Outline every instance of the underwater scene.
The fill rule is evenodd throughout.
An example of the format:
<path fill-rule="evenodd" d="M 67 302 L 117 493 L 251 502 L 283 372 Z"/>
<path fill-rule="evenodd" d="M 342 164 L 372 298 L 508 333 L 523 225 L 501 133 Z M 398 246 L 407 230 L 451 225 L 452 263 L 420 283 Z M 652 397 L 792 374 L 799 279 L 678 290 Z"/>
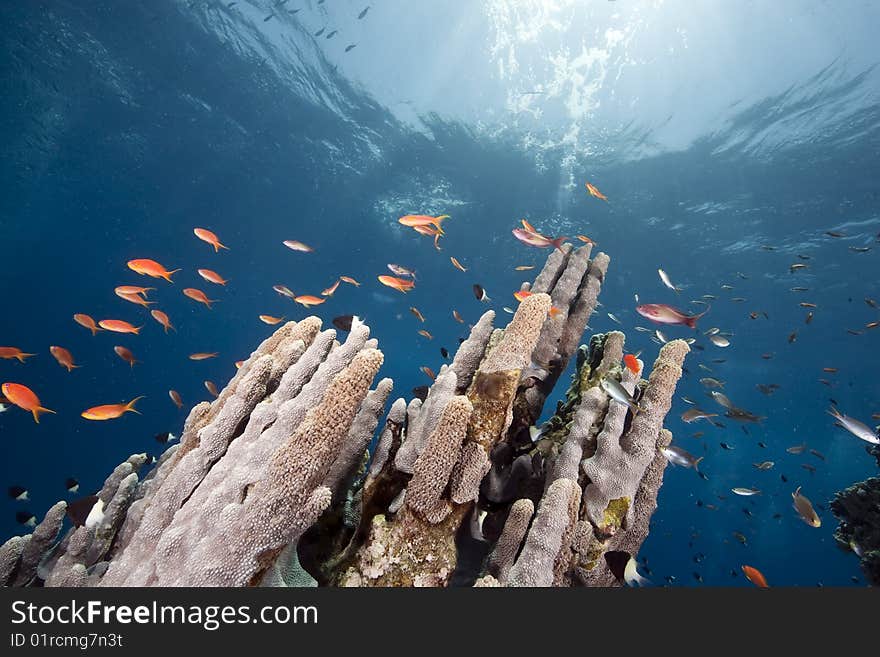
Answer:
<path fill-rule="evenodd" d="M 880 4 L 867 0 L 436 0 L 159 0 L 148 2 L 39 0 L 0 3 L 1 297 L 0 360 L 3 503 L 0 507 L 0 582 L 7 586 L 440 586 L 863 587 L 880 583 L 880 167 Z"/>

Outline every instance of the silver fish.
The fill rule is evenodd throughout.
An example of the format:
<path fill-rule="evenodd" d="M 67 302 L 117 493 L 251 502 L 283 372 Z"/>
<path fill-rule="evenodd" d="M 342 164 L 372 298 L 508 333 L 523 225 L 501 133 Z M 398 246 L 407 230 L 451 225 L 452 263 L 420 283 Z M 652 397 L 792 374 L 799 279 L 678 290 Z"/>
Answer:
<path fill-rule="evenodd" d="M 673 445 L 659 448 L 666 460 L 673 464 L 688 468 L 692 468 L 698 471 L 698 464 L 705 457 L 695 457 L 684 449 Z"/>
<path fill-rule="evenodd" d="M 611 313 L 607 313 L 608 318 L 615 322 L 619 324 L 623 324 L 622 323 L 616 316 Z"/>
<path fill-rule="evenodd" d="M 715 388 L 719 389 L 724 387 L 725 383 L 714 378 L 708 377 L 704 377 L 699 380 L 700 384 L 708 388 Z"/>
<path fill-rule="evenodd" d="M 742 496 L 752 496 L 761 494 L 761 491 L 757 489 L 737 487 L 730 490 L 735 494 Z"/>
<path fill-rule="evenodd" d="M 657 339 L 660 343 L 665 344 L 669 341 L 668 340 L 664 334 L 658 329 L 656 330 L 655 331 L 655 335 Z"/>
<path fill-rule="evenodd" d="M 716 335 L 720 332 L 720 328 L 716 327 L 714 327 L 707 330 L 704 334 L 704 335 L 709 336 Z"/>
<path fill-rule="evenodd" d="M 728 397 L 722 393 L 718 391 L 711 391 L 710 394 L 715 401 L 722 406 L 728 409 L 733 409 L 736 407 L 734 405 Z"/>
<path fill-rule="evenodd" d="M 730 346 L 730 341 L 726 337 L 719 335 L 712 335 L 709 339 L 715 346 L 724 348 Z"/>
<path fill-rule="evenodd" d="M 827 413 L 835 418 L 840 424 L 844 428 L 856 437 L 869 443 L 877 445 L 880 444 L 880 437 L 866 425 L 859 421 L 838 411 L 836 407 L 832 407 Z"/>
<path fill-rule="evenodd" d="M 764 471 L 774 468 L 775 462 L 771 461 L 765 461 L 760 463 L 754 463 L 752 466 L 759 470 Z"/>
<path fill-rule="evenodd" d="M 630 408 L 634 415 L 638 413 L 641 409 L 630 393 L 626 390 L 620 382 L 615 379 L 606 376 L 601 379 L 600 386 L 610 397 L 619 403 L 626 405 Z"/>
<path fill-rule="evenodd" d="M 681 288 L 673 284 L 670 279 L 667 273 L 663 269 L 658 269 L 658 274 L 661 280 L 666 287 L 672 290 L 678 294 L 681 290 Z"/>
<path fill-rule="evenodd" d="M 503 310 L 508 313 L 510 314 L 514 314 L 514 310 L 508 307 L 503 307 Z"/>

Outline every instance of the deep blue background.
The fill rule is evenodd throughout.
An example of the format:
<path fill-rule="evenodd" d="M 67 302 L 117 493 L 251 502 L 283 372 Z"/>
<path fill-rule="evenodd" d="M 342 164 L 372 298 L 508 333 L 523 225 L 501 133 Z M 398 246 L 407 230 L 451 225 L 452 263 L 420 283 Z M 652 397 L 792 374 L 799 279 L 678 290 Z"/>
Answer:
<path fill-rule="evenodd" d="M 708 481 L 687 470 L 668 468 L 652 533 L 641 553 L 657 583 L 674 574 L 676 584 L 733 585 L 747 584 L 738 571 L 743 562 L 758 567 L 776 585 L 848 585 L 861 580 L 856 559 L 833 545 L 834 520 L 826 506 L 834 492 L 877 471 L 862 442 L 835 428 L 825 411 L 832 396 L 844 411 L 867 422 L 880 408 L 876 370 L 879 330 L 849 335 L 880 316 L 863 298 L 878 298 L 878 107 L 870 103 L 854 119 L 818 130 L 812 138 L 764 158 L 721 147 L 739 130 L 758 129 L 788 110 L 786 93 L 737 109 L 736 120 L 679 152 L 623 162 L 606 157 L 576 163 L 577 189 L 559 194 L 560 164 L 551 156 L 542 170 L 516 145 L 435 115 L 422 117 L 431 134 L 409 128 L 326 61 L 318 60 L 305 83 L 344 104 L 344 114 L 318 105 L 281 84 L 272 68 L 227 46 L 191 21 L 185 3 L 3 3 L 0 132 L 5 154 L 0 160 L 0 298 L 3 304 L 0 343 L 40 354 L 25 364 L 0 360 L 0 380 L 27 384 L 59 415 L 44 415 L 40 425 L 14 407 L 0 417 L 4 485 L 21 484 L 31 491 L 32 502 L 2 501 L 0 535 L 18 533 L 13 512 L 25 508 L 38 515 L 64 494 L 64 478 L 78 476 L 84 493 L 98 487 L 112 467 L 135 451 L 160 452 L 153 434 L 180 430 L 187 408 L 208 396 L 202 381 L 224 384 L 251 349 L 271 331 L 256 315 L 332 317 L 353 312 L 365 317 L 387 358 L 381 374 L 395 379 L 395 398 L 428 381 L 418 367 L 439 369 L 441 345 L 453 352 L 467 328 L 452 320 L 453 307 L 470 323 L 486 309 L 470 292 L 473 282 L 485 286 L 501 323 L 524 276 L 514 266 L 541 263 L 548 252 L 519 245 L 509 233 L 523 216 L 550 234 L 589 234 L 613 260 L 590 328 L 601 331 L 619 328 L 605 313 L 622 319 L 630 351 L 642 350 L 649 365 L 658 350 L 634 310 L 634 292 L 645 302 L 687 303 L 706 293 L 719 296 L 700 326 L 732 332 L 732 347 L 722 350 L 685 328 L 663 329 L 669 337 L 697 336 L 705 351 L 693 351 L 667 423 L 679 445 L 701 456 Z M 709 410 L 722 410 L 704 395 L 698 362 L 711 368 L 735 403 L 768 418 L 760 425 L 681 423 L 685 395 Z M 121 283 L 156 286 L 151 296 L 179 330 L 166 335 L 146 311 L 117 299 L 112 289 Z M 832 103 L 871 80 L 839 71 L 807 81 L 814 104 Z M 406 212 L 451 214 L 439 255 L 430 240 L 398 225 L 395 218 Z M 308 312 L 272 291 L 274 283 L 315 296 L 341 275 L 355 276 L 363 286 L 342 285 L 327 303 Z M 71 320 L 77 311 L 145 325 L 140 337 L 101 333 L 94 337 Z M 91 405 L 125 401 L 141 394 L 140 412 L 103 424 L 78 417 Z M 418 270 L 418 287 L 405 296 L 376 282 L 390 261 Z M 152 258 L 180 271 L 173 285 L 136 276 L 124 265 L 131 258 Z M 798 484 L 819 509 L 822 528 L 807 527 L 791 509 L 791 493 Z M 453 196 L 470 200 L 448 207 L 411 181 L 442 178 Z M 52 343 L 69 348 L 82 368 L 67 374 L 48 353 Z M 195 226 L 210 228 L 232 249 L 218 254 L 191 234 Z M 180 294 L 190 285 L 221 301 L 210 311 Z M 230 280 L 224 289 L 202 281 L 195 272 L 206 266 Z M 112 352 L 115 344 L 127 345 L 143 363 L 132 369 Z M 805 441 L 828 458 L 787 455 L 785 448 Z M 678 297 L 659 283 L 658 266 L 687 289 Z M 295 238 L 316 248 L 312 254 L 292 253 L 280 243 Z M 588 178 L 611 199 L 606 205 L 582 192 Z M 759 487 L 764 495 L 747 499 L 729 494 L 732 486 Z M 815 320 L 806 327 L 800 301 L 816 302 Z M 186 356 L 194 351 L 218 351 L 216 360 L 192 362 Z M 186 406 L 179 412 L 167 397 L 169 387 L 180 391 Z M 754 386 L 777 382 L 781 389 L 768 398 Z M 752 462 L 775 460 L 770 472 L 758 472 Z M 416 305 L 428 320 L 423 326 L 407 310 Z M 807 262 L 810 270 L 789 274 L 793 262 Z M 469 269 L 465 274 L 450 266 L 452 254 Z M 848 234 L 840 241 L 823 235 L 832 228 Z M 716 512 L 695 506 L 697 499 L 720 507 Z M 812 290 L 799 296 L 788 289 L 799 284 Z M 849 246 L 873 246 L 866 254 L 850 252 Z M 435 335 L 431 342 L 415 333 L 423 327 Z M 748 319 L 751 311 L 766 311 L 770 318 Z M 745 547 L 732 536 L 737 530 L 749 539 Z"/>

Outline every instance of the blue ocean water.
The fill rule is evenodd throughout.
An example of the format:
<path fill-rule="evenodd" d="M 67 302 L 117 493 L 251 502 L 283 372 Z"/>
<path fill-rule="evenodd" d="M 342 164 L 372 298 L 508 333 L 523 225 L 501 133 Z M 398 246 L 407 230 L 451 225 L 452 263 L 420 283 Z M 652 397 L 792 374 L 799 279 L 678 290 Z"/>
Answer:
<path fill-rule="evenodd" d="M 667 337 L 698 337 L 667 421 L 677 443 L 700 457 L 707 481 L 690 470 L 668 467 L 651 535 L 639 555 L 656 583 L 742 586 L 741 564 L 758 566 L 772 585 L 864 585 L 855 556 L 836 548 L 828 502 L 835 492 L 878 471 L 865 444 L 834 425 L 829 402 L 872 426 L 880 405 L 876 370 L 880 313 L 864 300 L 880 298 L 878 187 L 880 140 L 880 75 L 871 27 L 880 24 L 880 7 L 871 2 L 742 2 L 518 0 L 418 3 L 399 0 L 117 3 L 57 0 L 0 5 L 0 77 L 2 81 L 0 185 L 1 343 L 39 354 L 25 363 L 0 360 L 0 380 L 27 384 L 56 415 L 44 415 L 39 425 L 15 407 L 0 415 L 3 484 L 28 487 L 30 502 L 2 501 L 1 536 L 22 533 L 14 512 L 41 513 L 66 494 L 64 480 L 74 475 L 89 492 L 129 453 L 161 453 L 154 434 L 180 430 L 187 408 L 209 396 L 203 381 L 224 385 L 239 360 L 272 331 L 257 315 L 332 317 L 352 313 L 365 318 L 387 359 L 380 375 L 394 378 L 396 398 L 429 381 L 419 368 L 441 366 L 440 346 L 453 352 L 468 328 L 453 320 L 453 308 L 471 323 L 485 310 L 470 288 L 481 283 L 502 322 L 521 282 L 533 276 L 513 267 L 541 264 L 548 252 L 518 243 L 509 232 L 524 217 L 548 235 L 589 235 L 612 259 L 591 331 L 625 330 L 628 348 L 651 363 L 657 351 L 634 300 L 704 310 L 690 301 L 714 294 L 698 334 L 684 327 L 660 327 Z M 698 381 L 707 375 L 722 380 L 728 398 L 766 419 L 760 424 L 681 422 L 685 396 L 711 412 L 722 412 Z M 178 328 L 167 335 L 146 311 L 116 298 L 112 288 L 124 284 L 155 286 L 150 296 Z M 407 213 L 450 214 L 441 250 L 395 220 Z M 273 284 L 316 296 L 343 274 L 363 285 L 342 285 L 326 303 L 308 311 L 273 292 Z M 141 335 L 91 334 L 72 321 L 74 312 L 144 325 Z M 88 406 L 126 401 L 140 395 L 139 414 L 100 424 L 79 418 Z M 388 262 L 417 270 L 417 288 L 407 296 L 378 284 Z M 179 272 L 172 284 L 136 276 L 124 263 L 150 257 Z M 823 526 L 810 528 L 791 509 L 791 492 L 799 485 L 817 507 Z M 83 367 L 68 373 L 49 355 L 49 345 L 66 346 Z M 231 250 L 217 253 L 191 233 L 196 226 L 212 229 Z M 183 287 L 197 287 L 219 302 L 210 310 L 181 295 Z M 701 334 L 712 326 L 730 334 L 731 347 L 716 348 Z M 196 268 L 214 269 L 230 281 L 222 288 L 199 279 Z M 142 363 L 130 368 L 112 350 L 126 345 Z M 313 246 L 314 253 L 293 253 L 281 244 L 291 238 Z M 760 488 L 761 496 L 740 499 L 729 492 L 735 486 Z M 662 286 L 659 267 L 684 289 L 678 294 Z M 180 391 L 185 405 L 179 412 L 168 398 L 169 387 Z M 587 195 L 585 180 L 599 186 L 608 203 Z M 825 457 L 784 451 L 802 442 Z M 192 362 L 189 353 L 220 352 L 217 359 Z M 766 396 L 755 385 L 773 383 L 780 389 Z M 774 460 L 770 471 L 757 471 L 752 463 Z M 424 326 L 407 309 L 423 312 Z M 468 272 L 451 267 L 454 255 Z"/>

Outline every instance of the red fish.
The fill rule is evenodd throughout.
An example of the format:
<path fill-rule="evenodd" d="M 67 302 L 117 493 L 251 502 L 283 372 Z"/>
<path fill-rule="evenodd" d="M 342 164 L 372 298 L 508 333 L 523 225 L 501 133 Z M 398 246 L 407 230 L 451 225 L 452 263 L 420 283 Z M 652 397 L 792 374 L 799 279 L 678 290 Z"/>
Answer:
<path fill-rule="evenodd" d="M 552 246 L 561 251 L 562 251 L 562 245 L 568 237 L 561 237 L 553 239 L 538 233 L 534 233 L 525 229 L 515 228 L 511 232 L 519 241 L 530 246 L 541 248 Z"/>
<path fill-rule="evenodd" d="M 172 389 L 169 392 L 169 396 L 174 404 L 176 405 L 178 409 L 182 408 L 183 404 L 180 394 L 176 390 Z"/>
<path fill-rule="evenodd" d="M 184 295 L 196 301 L 205 305 L 210 309 L 211 308 L 211 304 L 218 301 L 209 299 L 201 290 L 194 288 L 186 288 L 182 291 Z"/>
<path fill-rule="evenodd" d="M 634 375 L 638 375 L 640 373 L 641 367 L 638 360 L 636 356 L 632 354 L 626 354 L 623 359 L 626 366 Z"/>
<path fill-rule="evenodd" d="M 151 316 L 159 323 L 164 327 L 166 334 L 170 328 L 171 329 L 176 331 L 176 328 L 172 324 L 167 314 L 157 309 L 151 311 Z"/>
<path fill-rule="evenodd" d="M 760 588 L 770 588 L 763 574 L 756 568 L 746 565 L 741 566 L 743 572 L 748 580 Z"/>
<path fill-rule="evenodd" d="M 7 401 L 24 410 L 32 412 L 35 422 L 39 424 L 39 415 L 42 413 L 49 413 L 56 414 L 53 410 L 43 407 L 37 395 L 29 388 L 21 384 L 7 382 L 0 385 L 0 391 Z"/>
<path fill-rule="evenodd" d="M 23 364 L 27 358 L 35 356 L 37 354 L 22 352 L 18 347 L 0 347 L 0 358 L 5 359 L 16 359 Z"/>
<path fill-rule="evenodd" d="M 100 421 L 115 419 L 120 417 L 127 412 L 140 413 L 134 408 L 134 404 L 144 397 L 140 396 L 125 404 L 112 404 L 93 407 L 88 409 L 81 414 L 81 417 L 89 420 Z"/>
<path fill-rule="evenodd" d="M 228 281 L 222 278 L 219 274 L 212 270 L 208 269 L 198 269 L 197 271 L 200 276 L 205 280 L 212 283 L 225 286 Z"/>
<path fill-rule="evenodd" d="M 302 305 L 307 308 L 317 305 L 323 304 L 327 300 L 324 298 L 322 298 L 311 295 L 298 295 L 300 296 L 295 296 L 294 301 Z"/>
<path fill-rule="evenodd" d="M 407 215 L 399 218 L 398 222 L 402 225 L 415 228 L 432 226 L 438 231 L 440 235 L 444 234 L 441 223 L 446 219 L 451 217 L 448 215 L 433 216 L 425 215 Z"/>
<path fill-rule="evenodd" d="M 415 287 L 415 281 L 385 275 L 381 275 L 377 278 L 382 284 L 405 293 L 411 290 Z"/>
<path fill-rule="evenodd" d="M 80 366 L 74 364 L 74 359 L 70 351 L 62 347 L 53 345 L 49 348 L 50 352 L 59 364 L 64 367 L 70 372 L 75 368 L 79 368 Z"/>
<path fill-rule="evenodd" d="M 695 315 L 689 315 L 671 306 L 664 304 L 644 304 L 636 307 L 636 311 L 642 316 L 656 323 L 671 325 L 685 325 L 695 330 L 697 321 L 707 313 L 708 309 L 702 313 Z"/>
<path fill-rule="evenodd" d="M 161 264 L 151 259 L 136 259 L 128 262 L 127 265 L 131 270 L 139 274 L 157 278 L 162 278 L 172 283 L 171 275 L 181 270 L 177 269 L 169 271 Z"/>
<path fill-rule="evenodd" d="M 200 240 L 212 245 L 215 249 L 215 252 L 219 252 L 220 248 L 228 250 L 230 248 L 222 244 L 216 234 L 215 234 L 209 230 L 201 228 L 195 228 L 193 232 Z"/>
<path fill-rule="evenodd" d="M 98 324 L 103 329 L 113 332 L 139 334 L 139 332 L 142 327 L 135 327 L 131 324 L 123 320 L 108 319 L 99 321 Z"/>
<path fill-rule="evenodd" d="M 73 319 L 80 325 L 90 330 L 94 336 L 100 329 L 96 324 L 94 319 L 88 315 L 79 313 L 73 315 Z"/>
<path fill-rule="evenodd" d="M 601 192 L 595 186 L 586 181 L 585 186 L 590 195 L 597 198 L 601 200 L 608 201 L 607 197 Z"/>
<path fill-rule="evenodd" d="M 141 361 L 136 360 L 132 352 L 126 347 L 116 345 L 118 346 L 114 346 L 114 351 L 120 358 L 129 363 L 130 367 L 134 367 L 135 363 L 139 363 Z"/>

